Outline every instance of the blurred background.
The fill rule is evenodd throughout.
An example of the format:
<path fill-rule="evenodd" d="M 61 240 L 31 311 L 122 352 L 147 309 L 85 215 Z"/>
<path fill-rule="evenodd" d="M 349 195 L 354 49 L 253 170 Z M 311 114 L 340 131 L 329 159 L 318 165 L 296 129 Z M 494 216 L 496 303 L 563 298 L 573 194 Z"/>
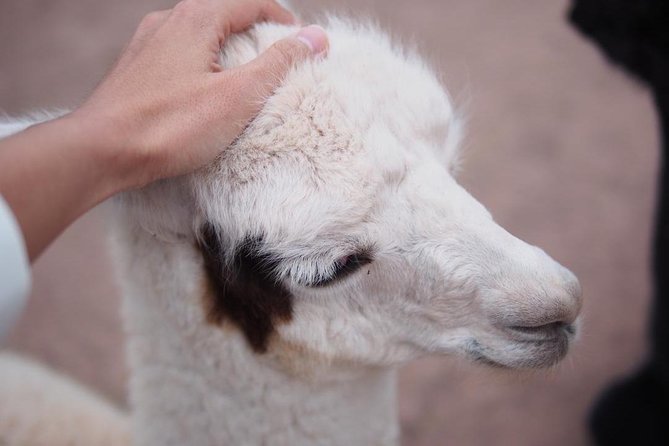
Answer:
<path fill-rule="evenodd" d="M 327 10 L 375 19 L 399 39 L 413 41 L 436 68 L 468 122 L 462 183 L 491 210 L 496 219 L 513 234 L 540 246 L 579 276 L 585 295 L 582 337 L 570 355 L 556 370 L 519 374 L 488 370 L 453 358 L 426 358 L 402 369 L 399 400 L 404 445 L 589 445 L 586 418 L 594 399 L 611 381 L 636 369 L 646 354 L 646 325 L 650 292 L 649 269 L 651 232 L 659 146 L 655 114 L 649 93 L 603 61 L 599 51 L 565 22 L 569 1 L 504 0 L 292 0 L 293 8 L 308 22 Z M 27 311 L 9 341 L 9 347 L 36 358 L 72 376 L 121 405 L 125 405 L 126 372 L 123 335 L 118 314 L 120 299 L 110 271 L 103 206 L 78 220 L 35 264 L 33 293 Z M 174 0 L 1 0 L 0 5 L 0 109 L 14 115 L 45 107 L 73 107 L 86 97 L 113 62 L 144 13 L 173 6 Z"/>

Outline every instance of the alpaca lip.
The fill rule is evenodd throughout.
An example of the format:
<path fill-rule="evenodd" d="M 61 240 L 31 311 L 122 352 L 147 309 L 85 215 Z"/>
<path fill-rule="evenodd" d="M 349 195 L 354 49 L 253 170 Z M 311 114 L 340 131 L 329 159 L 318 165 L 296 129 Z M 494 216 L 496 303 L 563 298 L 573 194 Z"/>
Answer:
<path fill-rule="evenodd" d="M 505 329 L 506 333 L 514 342 L 528 342 L 532 343 L 541 342 L 562 342 L 566 337 L 568 341 L 576 335 L 576 326 L 572 323 L 556 322 L 539 326 L 510 326 Z"/>
<path fill-rule="evenodd" d="M 505 349 L 492 348 L 482 345 L 479 341 L 472 339 L 465 348 L 466 355 L 474 362 L 497 368 L 512 369 L 545 368 L 557 364 L 568 352 L 572 337 L 566 331 L 561 334 L 548 338 L 531 340 L 527 339 L 521 340 L 514 339 L 509 341 L 513 347 L 504 352 Z"/>

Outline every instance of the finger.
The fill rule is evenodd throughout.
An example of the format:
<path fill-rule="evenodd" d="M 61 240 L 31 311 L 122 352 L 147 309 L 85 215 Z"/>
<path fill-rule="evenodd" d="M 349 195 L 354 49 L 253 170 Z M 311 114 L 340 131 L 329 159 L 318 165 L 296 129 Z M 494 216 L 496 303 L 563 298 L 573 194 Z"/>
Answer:
<path fill-rule="evenodd" d="M 244 65 L 222 73 L 220 77 L 224 78 L 231 75 L 241 79 L 246 88 L 241 88 L 239 94 L 244 96 L 240 100 L 247 105 L 248 114 L 252 116 L 261 108 L 264 102 L 282 82 L 288 72 L 298 63 L 326 53 L 328 49 L 328 40 L 325 31 L 319 26 L 312 25 L 301 29 L 295 36 L 280 40 L 255 59 Z"/>
<path fill-rule="evenodd" d="M 264 6 L 261 12 L 260 19 L 263 20 L 272 21 L 284 24 L 295 24 L 296 20 L 293 14 L 275 1 L 276 0 L 269 0 Z"/>
<path fill-rule="evenodd" d="M 328 39 L 326 33 L 320 26 L 315 25 L 311 25 L 301 29 L 298 33 L 293 36 L 278 41 L 267 50 L 252 61 L 238 69 L 245 70 L 249 70 L 256 78 L 271 74 L 282 77 L 297 63 L 314 56 L 326 53 L 328 49 Z"/>
<path fill-rule="evenodd" d="M 219 24 L 222 30 L 224 30 L 223 37 L 224 39 L 229 32 L 234 33 L 240 32 L 245 30 L 255 23 L 262 21 L 274 21 L 285 24 L 295 24 L 295 19 L 293 14 L 273 0 L 256 0 L 254 1 L 237 2 L 236 4 L 231 4 L 224 2 L 215 2 L 216 14 L 220 16 Z"/>
<path fill-rule="evenodd" d="M 171 12 L 170 8 L 165 10 L 153 11 L 148 14 L 142 19 L 135 35 L 135 37 L 142 39 L 150 36 L 154 34 L 157 29 L 164 23 Z"/>
<path fill-rule="evenodd" d="M 178 16 L 187 18 L 187 21 L 201 29 L 203 23 L 214 23 L 222 41 L 230 33 L 240 32 L 248 28 L 256 22 L 268 20 L 286 24 L 296 23 L 293 15 L 274 0 L 234 0 L 230 1 L 210 0 L 183 0 L 176 5 L 174 9 Z"/>

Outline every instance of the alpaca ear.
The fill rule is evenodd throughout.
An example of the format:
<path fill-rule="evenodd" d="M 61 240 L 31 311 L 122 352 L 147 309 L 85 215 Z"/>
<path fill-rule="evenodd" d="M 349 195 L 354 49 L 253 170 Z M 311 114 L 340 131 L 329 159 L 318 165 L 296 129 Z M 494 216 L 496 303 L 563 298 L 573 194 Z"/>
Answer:
<path fill-rule="evenodd" d="M 277 324 L 290 321 L 292 317 L 292 295 L 288 290 L 275 276 L 276 260 L 269 255 L 261 252 L 263 245 L 261 237 L 248 238 L 236 248 L 233 254 L 225 252 L 221 242 L 220 233 L 212 223 L 206 223 L 201 227 L 199 237 L 199 248 L 202 254 L 209 285 L 204 301 L 204 311 L 208 322 L 219 326 L 228 321 L 237 326 L 245 336 L 254 351 L 261 353 L 267 351 L 270 338 L 274 332 Z"/>

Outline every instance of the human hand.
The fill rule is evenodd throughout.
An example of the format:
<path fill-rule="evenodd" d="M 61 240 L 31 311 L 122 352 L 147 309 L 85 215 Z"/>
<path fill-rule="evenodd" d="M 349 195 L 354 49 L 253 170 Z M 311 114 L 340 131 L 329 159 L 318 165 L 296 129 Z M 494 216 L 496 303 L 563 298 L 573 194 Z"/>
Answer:
<path fill-rule="evenodd" d="M 158 179 L 187 173 L 211 161 L 234 140 L 295 63 L 327 51 L 328 43 L 324 32 L 318 27 L 303 28 L 297 35 L 280 41 L 253 61 L 243 66 L 227 70 L 218 65 L 220 46 L 230 33 L 244 30 L 256 21 L 269 20 L 292 24 L 293 16 L 272 0 L 184 0 L 171 10 L 148 14 L 114 67 L 85 103 L 78 109 L 62 118 L 36 125 L 0 141 L 0 192 L 12 209 L 24 235 L 30 258 L 35 259 L 50 242 L 75 219 L 99 202 L 120 191 L 141 186 Z"/>
<path fill-rule="evenodd" d="M 116 174 L 113 180 L 119 190 L 141 186 L 157 179 L 187 173 L 211 161 L 234 140 L 295 63 L 327 51 L 327 37 L 319 27 L 304 27 L 296 36 L 280 41 L 253 61 L 241 67 L 225 70 L 218 64 L 220 48 L 229 33 L 242 31 L 258 21 L 270 20 L 288 24 L 294 23 L 293 16 L 273 0 L 184 0 L 170 10 L 155 12 L 146 16 L 116 64 L 87 101 L 71 115 L 85 128 L 96 134 Z"/>

